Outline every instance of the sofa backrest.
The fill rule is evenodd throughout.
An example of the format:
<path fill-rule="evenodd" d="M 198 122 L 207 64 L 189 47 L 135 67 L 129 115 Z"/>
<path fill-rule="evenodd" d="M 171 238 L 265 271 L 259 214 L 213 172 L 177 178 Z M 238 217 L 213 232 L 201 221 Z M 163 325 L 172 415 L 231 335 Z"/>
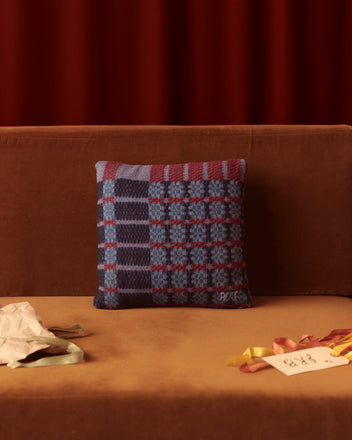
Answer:
<path fill-rule="evenodd" d="M 97 256 L 95 163 L 100 160 L 115 160 L 131 164 L 174 163 L 239 158 L 248 160 L 248 174 L 246 188 L 246 248 L 250 289 L 254 295 L 282 295 L 313 294 L 352 295 L 352 127 L 346 126 L 145 126 L 84 126 L 80 127 L 0 127 L 0 296 L 40 295 L 94 295 L 97 288 L 96 262 Z"/>

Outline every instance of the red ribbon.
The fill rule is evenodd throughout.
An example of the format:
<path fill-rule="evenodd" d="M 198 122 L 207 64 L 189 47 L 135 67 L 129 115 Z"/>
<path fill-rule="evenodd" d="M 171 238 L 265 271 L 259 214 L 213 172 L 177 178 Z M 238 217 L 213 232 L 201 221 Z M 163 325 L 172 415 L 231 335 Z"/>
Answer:
<path fill-rule="evenodd" d="M 274 339 L 272 345 L 272 349 L 275 355 L 284 353 L 288 351 L 295 351 L 314 347 L 325 346 L 330 346 L 334 347 L 342 344 L 346 342 L 344 338 L 352 333 L 352 328 L 348 329 L 336 329 L 331 331 L 328 335 L 321 338 L 314 338 L 313 335 L 307 334 L 302 335 L 301 339 L 296 343 L 291 339 L 284 337 L 279 337 Z M 271 366 L 266 362 L 262 361 L 249 365 L 247 362 L 240 365 L 239 370 L 245 373 L 253 373 L 259 370 Z M 340 354 L 344 355 L 352 351 L 352 343 Z M 260 351 L 260 348 L 255 348 Z"/>

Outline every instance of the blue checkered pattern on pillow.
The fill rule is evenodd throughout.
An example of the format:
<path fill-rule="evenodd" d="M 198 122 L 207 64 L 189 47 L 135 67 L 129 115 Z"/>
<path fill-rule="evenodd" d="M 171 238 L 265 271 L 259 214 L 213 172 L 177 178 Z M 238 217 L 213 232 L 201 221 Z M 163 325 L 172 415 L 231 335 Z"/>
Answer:
<path fill-rule="evenodd" d="M 94 300 L 95 307 L 106 309 L 157 306 L 196 306 L 226 308 L 243 308 L 251 306 L 251 297 L 248 286 L 244 253 L 244 217 L 243 202 L 247 165 L 243 159 L 221 161 L 168 165 L 128 165 L 117 162 L 100 161 L 96 164 L 98 195 L 98 275 L 99 287 Z"/>

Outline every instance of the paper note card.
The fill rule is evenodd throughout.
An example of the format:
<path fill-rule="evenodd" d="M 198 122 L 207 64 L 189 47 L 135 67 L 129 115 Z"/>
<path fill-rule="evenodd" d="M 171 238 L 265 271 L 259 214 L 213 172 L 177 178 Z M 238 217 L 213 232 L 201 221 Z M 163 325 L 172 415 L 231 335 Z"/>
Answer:
<path fill-rule="evenodd" d="M 288 376 L 301 373 L 319 370 L 339 366 L 348 364 L 349 360 L 340 356 L 336 357 L 331 355 L 331 349 L 327 347 L 315 347 L 277 355 L 263 357 L 264 360 L 274 367 Z"/>

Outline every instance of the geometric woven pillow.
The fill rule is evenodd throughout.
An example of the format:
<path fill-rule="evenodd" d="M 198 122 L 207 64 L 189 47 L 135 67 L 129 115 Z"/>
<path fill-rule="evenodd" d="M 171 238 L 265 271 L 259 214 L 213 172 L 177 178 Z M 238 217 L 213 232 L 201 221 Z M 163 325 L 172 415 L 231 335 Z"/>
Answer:
<path fill-rule="evenodd" d="M 194 306 L 224 308 L 243 308 L 251 306 L 251 297 L 248 287 L 244 249 L 244 214 L 243 203 L 247 164 L 242 158 L 232 160 L 166 165 L 130 165 L 108 161 L 101 161 L 96 164 L 98 198 L 97 219 L 98 241 L 98 276 L 99 288 L 94 299 L 94 307 L 106 309 L 160 306 Z"/>

